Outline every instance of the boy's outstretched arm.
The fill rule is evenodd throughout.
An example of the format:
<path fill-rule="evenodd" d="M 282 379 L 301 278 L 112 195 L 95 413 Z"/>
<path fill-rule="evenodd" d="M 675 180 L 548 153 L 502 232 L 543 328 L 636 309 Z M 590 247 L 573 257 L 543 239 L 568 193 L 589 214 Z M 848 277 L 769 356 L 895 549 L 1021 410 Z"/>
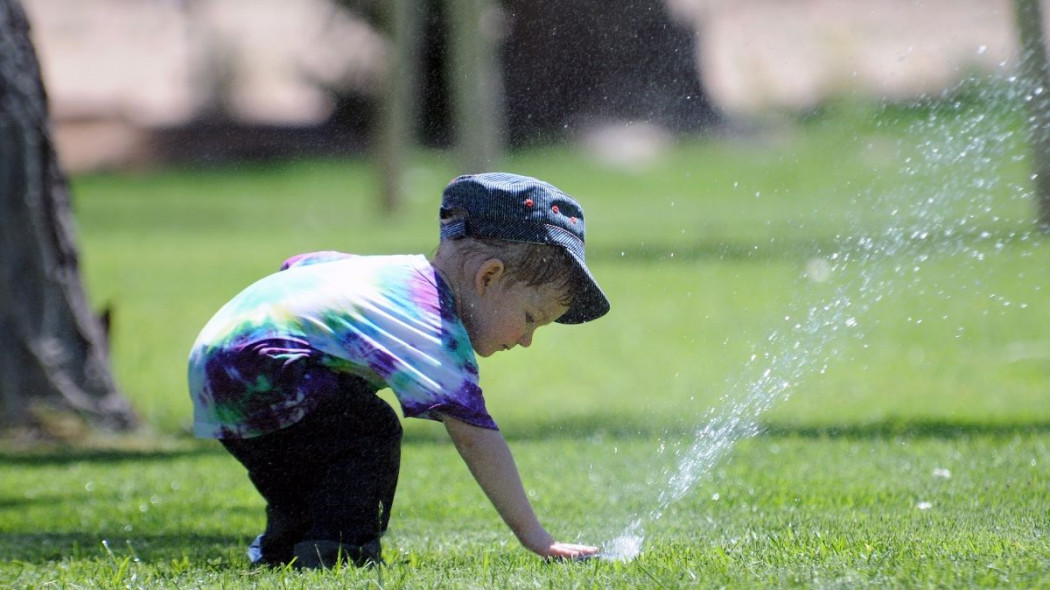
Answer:
<path fill-rule="evenodd" d="M 540 524 L 526 496 L 516 465 L 504 438 L 499 431 L 480 428 L 449 417 L 444 417 L 444 424 L 454 444 L 475 478 L 502 518 L 525 547 L 546 558 L 576 558 L 598 553 L 598 548 L 582 545 L 558 543 Z"/>

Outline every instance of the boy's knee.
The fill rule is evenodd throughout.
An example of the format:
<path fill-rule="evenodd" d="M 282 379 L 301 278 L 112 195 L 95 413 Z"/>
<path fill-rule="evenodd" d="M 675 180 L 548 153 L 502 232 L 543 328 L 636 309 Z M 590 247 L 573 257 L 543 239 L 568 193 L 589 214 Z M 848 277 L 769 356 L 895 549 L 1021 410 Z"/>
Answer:
<path fill-rule="evenodd" d="M 401 442 L 403 435 L 403 428 L 400 419 L 395 411 L 387 405 L 389 409 L 388 418 L 389 419 L 387 431 L 391 440 L 397 443 Z"/>
<path fill-rule="evenodd" d="M 395 410 L 384 400 L 376 396 L 373 401 L 373 407 L 367 418 L 370 425 L 373 436 L 377 438 L 384 439 L 393 444 L 399 444 L 403 436 L 403 429 L 400 418 Z"/>

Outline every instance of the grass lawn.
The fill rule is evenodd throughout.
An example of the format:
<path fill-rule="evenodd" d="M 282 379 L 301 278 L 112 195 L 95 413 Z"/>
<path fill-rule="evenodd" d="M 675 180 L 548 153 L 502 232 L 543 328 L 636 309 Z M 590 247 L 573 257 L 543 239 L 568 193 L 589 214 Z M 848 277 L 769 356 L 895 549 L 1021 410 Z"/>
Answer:
<path fill-rule="evenodd" d="M 614 305 L 609 317 L 589 325 L 546 327 L 528 350 L 481 361 L 487 401 L 511 445 L 540 518 L 559 539 L 608 545 L 628 532 L 644 538 L 641 556 L 628 562 L 543 563 L 519 547 L 488 504 L 437 424 L 408 420 L 401 481 L 382 569 L 305 572 L 248 569 L 243 549 L 263 525 L 262 503 L 237 463 L 212 442 L 190 439 L 184 360 L 196 332 L 224 301 L 294 253 L 325 248 L 365 253 L 430 252 L 436 244 L 436 209 L 441 189 L 455 171 L 441 155 L 421 154 L 414 162 L 404 207 L 396 218 L 385 219 L 374 210 L 376 181 L 367 161 L 320 161 L 76 178 L 74 186 L 85 277 L 93 301 L 116 308 L 113 352 L 118 379 L 150 427 L 142 435 L 78 449 L 0 449 L 0 587 L 37 588 L 694 588 L 700 587 L 911 588 L 979 587 L 1050 588 L 1050 243 L 1035 231 L 1020 117 L 978 93 L 911 108 L 841 105 L 784 129 L 742 137 L 681 142 L 657 161 L 637 166 L 609 165 L 567 148 L 514 153 L 503 168 L 548 179 L 579 198 L 588 212 L 588 257 Z M 760 427 L 756 436 L 703 439 L 703 426 L 729 418 Z"/>

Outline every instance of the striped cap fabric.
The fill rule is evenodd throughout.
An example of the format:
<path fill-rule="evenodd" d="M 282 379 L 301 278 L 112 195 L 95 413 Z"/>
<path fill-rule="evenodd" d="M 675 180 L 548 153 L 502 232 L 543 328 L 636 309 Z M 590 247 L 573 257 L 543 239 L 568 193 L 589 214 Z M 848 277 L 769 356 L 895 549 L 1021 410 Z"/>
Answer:
<path fill-rule="evenodd" d="M 584 248 L 585 226 L 583 210 L 575 200 L 549 183 L 530 177 L 507 173 L 495 172 L 460 176 L 452 180 L 444 190 L 440 213 L 442 219 L 447 219 L 458 209 L 466 213 L 464 218 L 441 226 L 441 241 L 469 237 L 558 245 L 567 251 L 586 280 L 584 292 L 576 294 L 572 307 L 558 319 L 558 323 L 569 324 L 583 323 L 604 316 L 610 310 L 610 303 L 586 265 Z"/>

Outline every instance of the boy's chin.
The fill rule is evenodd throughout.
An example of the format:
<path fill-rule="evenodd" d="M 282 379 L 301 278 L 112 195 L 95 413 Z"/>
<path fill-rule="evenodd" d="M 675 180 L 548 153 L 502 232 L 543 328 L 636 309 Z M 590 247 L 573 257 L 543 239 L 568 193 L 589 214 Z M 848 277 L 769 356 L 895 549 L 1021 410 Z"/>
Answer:
<path fill-rule="evenodd" d="M 491 346 L 489 347 L 480 348 L 475 349 L 475 354 L 480 357 L 485 358 L 489 357 L 498 352 L 501 352 L 510 349 L 506 347 Z"/>

